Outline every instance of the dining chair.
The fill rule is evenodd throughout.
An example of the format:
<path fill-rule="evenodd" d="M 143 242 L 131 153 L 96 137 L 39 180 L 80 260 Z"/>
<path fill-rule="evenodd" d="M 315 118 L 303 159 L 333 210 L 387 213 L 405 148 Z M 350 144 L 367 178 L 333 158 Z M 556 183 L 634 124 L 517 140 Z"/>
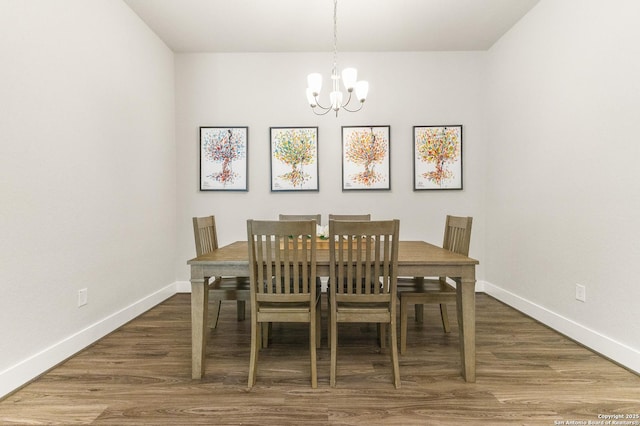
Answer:
<path fill-rule="evenodd" d="M 267 221 L 247 220 L 247 228 L 251 297 L 251 347 L 248 385 L 250 389 L 256 383 L 258 355 L 261 343 L 263 329 L 262 324 L 276 322 L 296 322 L 309 323 L 309 342 L 311 366 L 311 383 L 313 388 L 317 387 L 316 347 L 319 343 L 321 321 L 319 305 L 319 279 L 316 273 L 316 221 Z"/>
<path fill-rule="evenodd" d="M 329 280 L 330 298 L 330 342 L 331 354 L 330 385 L 335 388 L 337 371 L 338 323 L 374 323 L 382 325 L 388 324 L 390 329 L 390 352 L 394 384 L 396 388 L 400 387 L 396 326 L 397 276 L 399 220 L 371 221 L 345 221 L 329 220 L 329 239 L 336 242 L 329 245 L 330 259 L 330 275 Z"/>
<path fill-rule="evenodd" d="M 296 221 L 315 220 L 317 225 L 321 225 L 321 214 L 279 214 L 279 221 Z M 270 331 L 271 331 L 271 323 L 264 323 L 263 327 L 262 348 L 267 348 L 268 347 Z M 316 234 L 317 230 L 314 230 L 313 236 Z M 320 335 L 318 337 L 320 340 Z M 320 345 L 317 346 L 320 347 Z"/>
<path fill-rule="evenodd" d="M 350 220 L 363 221 L 367 221 L 371 220 L 371 215 L 369 214 L 329 214 L 329 221 L 334 220 Z"/>
<path fill-rule="evenodd" d="M 284 221 L 290 221 L 311 220 L 315 220 L 317 225 L 321 225 L 321 214 L 302 215 L 288 214 L 279 214 L 279 220 Z M 314 235 L 316 231 L 314 229 Z"/>
<path fill-rule="evenodd" d="M 371 220 L 371 214 L 329 214 L 329 221 L 334 220 L 346 220 L 367 221 Z M 383 349 L 385 346 L 385 327 L 379 328 L 378 332 L 380 343 L 380 345 Z M 331 340 L 331 329 L 329 326 L 328 331 L 328 342 L 332 341 Z M 329 299 L 327 302 L 329 303 Z"/>
<path fill-rule="evenodd" d="M 408 304 L 415 304 L 416 321 L 423 322 L 423 305 L 429 303 L 435 303 L 440 305 L 441 319 L 445 333 L 450 333 L 450 328 L 446 303 L 456 304 L 456 292 L 447 280 L 446 276 L 433 279 L 428 279 L 424 277 L 404 278 L 399 278 L 398 289 L 398 294 L 400 302 L 400 354 L 406 353 Z M 472 223 L 473 217 L 460 217 L 447 215 L 445 224 L 443 248 L 468 257 Z M 459 286 L 461 281 L 456 277 L 449 277 Z"/>
<path fill-rule="evenodd" d="M 245 320 L 245 313 L 246 301 L 250 301 L 250 289 L 248 277 L 208 277 L 209 285 L 209 298 L 213 302 L 212 311 L 212 318 L 211 328 L 216 328 L 219 316 L 221 305 L 223 300 L 237 300 L 237 320 Z M 218 245 L 215 216 L 207 216 L 205 217 L 193 217 L 193 225 L 197 257 L 217 249 Z"/>

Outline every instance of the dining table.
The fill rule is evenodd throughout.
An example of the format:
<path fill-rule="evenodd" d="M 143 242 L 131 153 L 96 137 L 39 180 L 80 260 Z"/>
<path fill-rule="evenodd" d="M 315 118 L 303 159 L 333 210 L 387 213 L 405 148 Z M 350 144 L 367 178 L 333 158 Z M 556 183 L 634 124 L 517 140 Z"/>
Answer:
<path fill-rule="evenodd" d="M 424 241 L 399 241 L 397 276 L 416 277 L 432 277 L 445 276 L 460 279 L 460 285 L 456 285 L 457 316 L 460 341 L 461 373 L 466 382 L 475 382 L 476 375 L 475 320 L 475 266 L 480 263 L 472 258 L 455 253 Z M 248 247 L 247 241 L 237 241 L 187 261 L 190 268 L 192 341 L 192 379 L 200 379 L 204 376 L 208 330 L 206 325 L 208 314 L 208 277 L 227 276 L 249 276 Z M 329 277 L 329 248 L 316 248 L 316 272 L 319 277 Z"/>

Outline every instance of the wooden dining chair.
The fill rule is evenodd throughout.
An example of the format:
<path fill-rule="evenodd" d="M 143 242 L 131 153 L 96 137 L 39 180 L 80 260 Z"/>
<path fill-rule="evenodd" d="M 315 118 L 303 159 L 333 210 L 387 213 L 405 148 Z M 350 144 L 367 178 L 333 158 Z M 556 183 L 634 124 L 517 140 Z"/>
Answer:
<path fill-rule="evenodd" d="M 279 214 L 279 221 L 298 221 L 315 220 L 317 225 L 321 225 L 321 214 Z M 264 323 L 263 326 L 263 330 L 262 347 L 267 349 L 268 345 L 271 327 L 271 323 Z M 314 233 L 311 235 L 315 235 L 317 230 L 314 230 Z"/>
<path fill-rule="evenodd" d="M 337 371 L 338 323 L 374 323 L 382 325 L 388 324 L 390 329 L 390 351 L 394 386 L 399 389 L 400 385 L 396 327 L 397 276 L 399 220 L 377 221 L 343 221 L 329 220 L 329 239 L 336 242 L 329 245 L 330 259 L 330 275 L 329 279 L 330 299 L 330 341 L 331 354 L 330 385 L 335 388 Z"/>
<path fill-rule="evenodd" d="M 209 277 L 209 296 L 210 300 L 213 302 L 212 311 L 212 318 L 211 328 L 216 328 L 219 316 L 222 301 L 227 300 L 237 300 L 237 320 L 245 320 L 245 312 L 246 302 L 250 300 L 250 289 L 248 277 Z M 193 217 L 193 225 L 197 257 L 217 249 L 218 245 L 215 216 Z"/>
<path fill-rule="evenodd" d="M 311 220 L 315 220 L 317 225 L 321 225 L 321 214 L 312 214 L 308 215 L 300 214 L 302 215 L 283 214 L 279 214 L 279 220 L 284 221 L 290 221 Z M 314 229 L 314 235 L 316 231 Z"/>
<path fill-rule="evenodd" d="M 329 221 L 334 220 L 346 220 L 367 221 L 371 220 L 371 214 L 329 214 Z M 385 347 L 385 331 L 384 327 L 378 330 L 379 338 L 381 347 Z M 328 342 L 332 341 L 331 340 L 331 329 L 329 326 L 328 331 Z M 326 302 L 330 303 L 329 300 Z M 327 308 L 330 309 L 330 306 Z"/>
<path fill-rule="evenodd" d="M 296 322 L 309 323 L 309 342 L 311 365 L 311 383 L 313 388 L 317 388 L 316 347 L 319 343 L 321 321 L 319 305 L 319 279 L 316 273 L 316 220 L 304 221 L 265 221 L 247 220 L 247 227 L 251 296 L 251 347 L 248 386 L 252 387 L 256 382 L 258 356 L 261 345 L 263 324 L 275 322 Z"/>
<path fill-rule="evenodd" d="M 367 221 L 371 220 L 371 215 L 369 214 L 329 214 L 329 221 L 334 220 L 350 220 L 363 221 Z"/>
<path fill-rule="evenodd" d="M 400 303 L 400 351 L 403 355 L 406 351 L 407 328 L 408 308 L 409 304 L 415 304 L 416 321 L 421 322 L 423 318 L 423 305 L 429 303 L 435 303 L 440 305 L 441 319 L 445 333 L 450 332 L 450 328 L 447 310 L 447 303 L 456 304 L 456 291 L 449 283 L 446 276 L 433 279 L 428 279 L 424 277 L 404 278 L 399 278 L 398 291 Z M 443 248 L 468 257 L 472 222 L 472 217 L 459 217 L 448 215 L 446 219 L 443 244 Z M 459 285 L 460 285 L 459 277 L 448 277 Z"/>

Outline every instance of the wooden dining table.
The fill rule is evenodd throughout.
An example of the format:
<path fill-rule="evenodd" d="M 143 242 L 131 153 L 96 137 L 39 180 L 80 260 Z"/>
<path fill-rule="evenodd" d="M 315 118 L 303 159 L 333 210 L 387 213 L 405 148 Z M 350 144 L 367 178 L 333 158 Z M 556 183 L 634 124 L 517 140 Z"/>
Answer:
<path fill-rule="evenodd" d="M 476 373 L 475 328 L 475 267 L 479 262 L 475 259 L 452 252 L 423 241 L 400 241 L 398 256 L 398 276 L 420 276 L 431 277 L 444 276 L 460 278 L 461 284 L 456 287 L 457 301 L 457 316 L 460 340 L 461 368 L 463 378 L 468 382 L 475 382 Z M 192 379 L 202 379 L 205 369 L 205 357 L 208 331 L 206 325 L 208 314 L 208 277 L 219 276 L 249 276 L 248 241 L 237 241 L 206 254 L 192 259 L 186 263 L 190 266 L 192 329 Z M 329 248 L 319 248 L 316 252 L 317 275 L 321 277 L 329 277 Z"/>

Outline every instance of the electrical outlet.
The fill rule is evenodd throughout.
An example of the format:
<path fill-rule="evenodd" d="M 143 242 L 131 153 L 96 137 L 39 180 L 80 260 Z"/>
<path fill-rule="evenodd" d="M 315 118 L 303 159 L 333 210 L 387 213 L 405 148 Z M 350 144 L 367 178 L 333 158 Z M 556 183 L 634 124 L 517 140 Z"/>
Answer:
<path fill-rule="evenodd" d="M 78 307 L 80 307 L 87 304 L 88 300 L 88 292 L 87 288 L 83 288 L 78 291 Z"/>
<path fill-rule="evenodd" d="M 580 301 L 585 302 L 586 300 L 586 290 L 585 286 L 580 284 L 576 284 L 575 291 L 575 298 Z"/>

